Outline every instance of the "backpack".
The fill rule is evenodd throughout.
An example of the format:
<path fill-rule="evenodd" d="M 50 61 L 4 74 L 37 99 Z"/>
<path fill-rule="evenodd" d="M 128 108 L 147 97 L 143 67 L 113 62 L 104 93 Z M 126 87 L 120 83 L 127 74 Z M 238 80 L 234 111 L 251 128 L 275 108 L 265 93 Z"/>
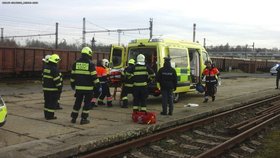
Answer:
<path fill-rule="evenodd" d="M 132 115 L 132 119 L 135 123 L 144 124 L 152 124 L 156 123 L 156 116 L 155 112 L 133 112 Z"/>

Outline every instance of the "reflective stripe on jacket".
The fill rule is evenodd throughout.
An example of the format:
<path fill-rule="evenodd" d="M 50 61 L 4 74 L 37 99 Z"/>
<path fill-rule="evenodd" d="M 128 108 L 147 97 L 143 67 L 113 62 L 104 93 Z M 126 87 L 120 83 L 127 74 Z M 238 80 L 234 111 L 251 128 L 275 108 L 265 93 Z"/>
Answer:
<path fill-rule="evenodd" d="M 42 82 L 43 90 L 46 91 L 61 91 L 62 89 L 62 85 L 63 79 L 62 81 L 62 76 L 55 64 L 49 63 L 50 64 L 45 64 L 43 68 L 42 78 Z"/>
<path fill-rule="evenodd" d="M 148 82 L 154 79 L 155 75 L 152 69 L 145 65 L 140 65 L 136 64 L 132 69 L 131 75 L 132 75 L 133 86 L 140 87 L 147 86 Z"/>
<path fill-rule="evenodd" d="M 94 90 L 95 87 L 99 85 L 99 81 L 97 77 L 97 75 L 94 64 L 87 58 L 88 57 L 83 56 L 81 58 L 76 61 L 75 62 L 72 67 L 70 82 L 71 82 L 71 85 L 73 88 L 74 86 L 76 91 L 90 91 Z"/>
<path fill-rule="evenodd" d="M 206 76 L 206 82 L 217 82 L 218 77 L 217 76 L 219 73 L 218 69 L 214 67 L 215 68 L 212 68 L 208 69 L 210 68 L 205 68 L 203 72 L 203 75 Z"/>

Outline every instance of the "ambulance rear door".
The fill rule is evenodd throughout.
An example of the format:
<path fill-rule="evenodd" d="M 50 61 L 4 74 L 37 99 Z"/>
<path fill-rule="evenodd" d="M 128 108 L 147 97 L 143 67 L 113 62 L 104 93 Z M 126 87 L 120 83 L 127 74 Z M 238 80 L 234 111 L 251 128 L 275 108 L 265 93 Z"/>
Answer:
<path fill-rule="evenodd" d="M 112 68 L 119 69 L 125 67 L 126 59 L 125 51 L 125 47 L 121 46 L 112 45 L 111 47 L 110 56 L 110 62 L 112 66 Z"/>

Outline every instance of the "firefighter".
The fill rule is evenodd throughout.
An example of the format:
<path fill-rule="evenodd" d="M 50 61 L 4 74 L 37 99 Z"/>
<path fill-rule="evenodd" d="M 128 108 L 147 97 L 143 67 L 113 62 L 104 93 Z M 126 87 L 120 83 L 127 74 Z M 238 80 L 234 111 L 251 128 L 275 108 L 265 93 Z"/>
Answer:
<path fill-rule="evenodd" d="M 104 101 L 103 101 L 106 95 L 107 103 L 107 107 L 112 107 L 112 98 L 109 87 L 109 79 L 108 81 L 109 73 L 109 61 L 107 59 L 103 59 L 101 63 L 102 63 L 100 66 L 100 64 L 96 67 L 98 76 L 101 84 L 102 90 L 101 94 L 98 99 L 98 105 L 105 105 Z"/>
<path fill-rule="evenodd" d="M 106 77 L 107 75 L 106 70 L 103 66 L 102 64 L 102 60 L 98 60 L 97 63 L 97 64 L 95 68 L 96 68 L 97 76 L 100 82 L 101 86 L 101 90 L 100 92 L 98 88 L 98 91 L 97 88 L 94 92 L 93 99 L 92 97 L 91 104 L 91 110 L 93 107 L 97 107 L 96 100 L 97 102 L 97 100 L 100 96 L 102 92 L 102 86 L 103 80 L 102 82 L 103 77 L 102 76 Z M 102 102 L 103 104 L 101 105 L 104 105 L 104 103 Z"/>
<path fill-rule="evenodd" d="M 84 105 L 82 109 L 81 119 L 80 124 L 87 124 L 91 122 L 87 119 L 89 115 L 89 111 L 91 107 L 90 100 L 91 102 L 93 92 L 95 88 L 99 89 L 99 81 L 96 74 L 95 66 L 91 60 L 93 54 L 91 48 L 87 47 L 84 47 L 81 51 L 81 57 L 77 60 L 74 63 L 72 67 L 71 76 L 70 80 L 72 89 L 75 90 L 75 96 L 76 98 L 72 113 L 71 114 L 71 119 L 72 117 L 71 123 L 76 123 L 76 119 L 77 119 L 82 102 L 84 101 Z"/>
<path fill-rule="evenodd" d="M 44 113 L 45 119 L 49 120 L 58 118 L 54 115 L 54 113 L 58 103 L 58 97 L 62 90 L 62 83 L 60 73 L 57 67 L 58 62 L 60 61 L 60 57 L 56 54 L 54 54 L 49 57 L 48 62 L 47 64 L 44 64 L 43 73 L 43 78 L 42 82 L 43 86 L 44 98 L 45 103 L 44 104 Z"/>
<path fill-rule="evenodd" d="M 203 72 L 202 76 L 203 78 L 205 77 L 206 86 L 205 89 L 204 103 L 208 102 L 208 96 L 210 96 L 212 97 L 212 101 L 215 101 L 215 97 L 216 89 L 218 78 L 219 72 L 217 68 L 216 67 L 212 67 L 211 62 L 212 61 L 206 61 L 205 63 L 206 67 Z"/>
<path fill-rule="evenodd" d="M 160 84 L 160 88 L 162 96 L 162 112 L 159 114 L 163 115 L 167 115 L 167 105 L 169 105 L 169 110 L 168 115 L 172 115 L 173 111 L 173 91 L 175 91 L 177 86 L 177 77 L 175 69 L 171 67 L 170 59 L 169 57 L 165 57 L 164 60 L 165 60 L 164 65 L 162 68 L 160 68 L 157 74 L 156 79 Z"/>
<path fill-rule="evenodd" d="M 133 87 L 133 111 L 136 112 L 138 111 L 147 112 L 146 104 L 146 100 L 148 96 L 148 83 L 154 79 L 155 75 L 152 69 L 145 65 L 145 57 L 143 54 L 139 54 L 137 57 L 137 61 L 135 66 L 132 68 L 131 72 L 127 72 L 130 73 L 132 75 Z"/>
<path fill-rule="evenodd" d="M 49 63 L 49 59 L 51 56 L 52 55 L 47 55 L 42 59 L 43 63 L 43 69 L 44 67 L 44 66 L 48 64 Z M 55 108 L 56 110 L 60 110 L 63 109 L 60 105 L 60 101 L 61 93 L 59 93 L 58 96 L 58 102 Z M 63 80 L 62 75 L 60 72 L 59 75 L 61 78 L 60 79 L 63 87 Z"/>
<path fill-rule="evenodd" d="M 127 72 L 130 72 L 135 64 L 135 60 L 134 59 L 130 59 L 128 62 L 129 65 L 126 67 L 122 73 L 122 79 L 124 83 L 123 84 L 121 93 L 122 107 L 123 108 L 128 108 L 128 100 L 127 95 L 130 93 L 132 93 L 133 87 L 133 82 L 131 78 L 131 75 Z"/>

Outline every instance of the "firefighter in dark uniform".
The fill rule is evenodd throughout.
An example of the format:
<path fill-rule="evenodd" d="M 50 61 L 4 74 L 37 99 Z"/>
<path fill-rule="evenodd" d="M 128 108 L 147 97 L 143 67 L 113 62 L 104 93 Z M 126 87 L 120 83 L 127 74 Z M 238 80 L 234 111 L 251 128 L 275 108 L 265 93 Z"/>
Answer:
<path fill-rule="evenodd" d="M 205 90 L 204 103 L 208 102 L 208 96 L 210 96 L 212 97 L 212 101 L 215 101 L 215 95 L 216 91 L 219 72 L 217 68 L 212 66 L 211 61 L 206 61 L 205 63 L 206 67 L 203 72 L 202 74 L 202 78 L 206 77 L 205 78 L 206 85 Z"/>
<path fill-rule="evenodd" d="M 44 113 L 45 119 L 49 120 L 58 118 L 55 115 L 54 117 L 55 110 L 58 105 L 59 94 L 61 93 L 62 89 L 62 83 L 60 73 L 57 67 L 57 63 L 60 61 L 60 57 L 56 54 L 54 54 L 49 57 L 48 62 L 47 64 L 44 64 L 43 73 L 43 78 L 42 82 L 43 86 L 44 98 L 45 103 L 44 104 Z"/>
<path fill-rule="evenodd" d="M 137 57 L 137 62 L 135 66 L 133 68 L 131 72 L 127 72 L 130 73 L 132 75 L 133 87 L 133 110 L 134 112 L 138 111 L 147 112 L 146 104 L 146 100 L 148 96 L 148 83 L 152 80 L 154 79 L 155 75 L 152 69 L 145 65 L 145 57 L 143 54 L 139 54 Z"/>
<path fill-rule="evenodd" d="M 107 102 L 107 107 L 112 107 L 112 98 L 109 87 L 109 79 L 108 81 L 109 75 L 109 67 L 108 69 L 109 61 L 107 59 L 103 59 L 102 62 L 102 64 L 97 66 L 96 68 L 98 72 L 97 72 L 100 82 L 102 89 L 101 95 L 99 96 L 98 101 L 98 105 L 105 105 L 104 101 L 103 101 L 106 96 Z"/>
<path fill-rule="evenodd" d="M 81 57 L 77 60 L 74 63 L 72 67 L 71 76 L 70 80 L 72 89 L 76 90 L 75 95 L 76 98 L 71 115 L 72 118 L 71 123 L 76 123 L 76 119 L 77 119 L 82 102 L 84 101 L 84 105 L 82 111 L 80 124 L 88 124 L 90 121 L 87 119 L 89 115 L 89 111 L 91 107 L 91 103 L 90 102 L 92 98 L 93 92 L 95 88 L 99 88 L 99 81 L 96 74 L 95 66 L 91 60 L 93 54 L 91 48 L 87 47 L 84 47 L 81 52 Z"/>
<path fill-rule="evenodd" d="M 133 87 L 133 82 L 131 78 L 132 76 L 127 72 L 130 72 L 131 71 L 135 64 L 135 60 L 134 59 L 130 59 L 128 63 L 129 64 L 124 70 L 122 73 L 122 77 L 123 83 L 121 94 L 122 106 L 120 107 L 124 108 L 128 108 L 128 99 L 127 95 L 130 93 L 132 93 Z"/>
<path fill-rule="evenodd" d="M 167 105 L 169 105 L 169 110 L 168 115 L 172 115 L 174 107 L 173 106 L 173 91 L 175 91 L 177 86 L 177 77 L 175 69 L 171 67 L 170 59 L 169 57 L 165 57 L 164 60 L 165 60 L 164 65 L 162 68 L 160 68 L 157 74 L 156 79 L 160 84 L 160 88 L 162 96 L 162 112 L 159 114 L 163 115 L 167 115 Z"/>

